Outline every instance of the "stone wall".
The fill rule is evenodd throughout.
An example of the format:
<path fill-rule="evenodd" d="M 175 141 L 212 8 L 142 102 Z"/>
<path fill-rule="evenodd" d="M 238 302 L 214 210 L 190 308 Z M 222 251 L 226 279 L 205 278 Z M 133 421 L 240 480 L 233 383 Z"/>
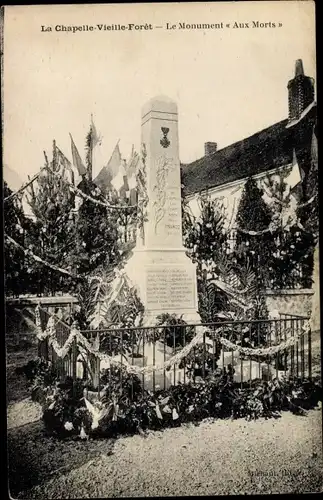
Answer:
<path fill-rule="evenodd" d="M 280 313 L 302 315 L 307 316 L 311 314 L 312 302 L 312 298 L 314 291 L 311 289 L 299 289 L 291 290 L 287 289 L 285 290 L 267 290 L 265 293 L 266 297 L 266 301 L 269 311 L 276 310 Z"/>

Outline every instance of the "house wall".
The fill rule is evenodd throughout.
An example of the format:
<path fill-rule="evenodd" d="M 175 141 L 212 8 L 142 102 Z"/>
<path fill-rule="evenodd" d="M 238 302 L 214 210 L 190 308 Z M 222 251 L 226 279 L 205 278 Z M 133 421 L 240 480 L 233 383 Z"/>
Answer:
<path fill-rule="evenodd" d="M 289 289 L 287 290 L 267 290 L 264 294 L 266 297 L 266 303 L 269 311 L 277 311 L 283 314 L 294 314 L 304 316 L 311 316 L 313 289 Z"/>
<path fill-rule="evenodd" d="M 220 186 L 208 190 L 208 194 L 212 200 L 217 200 L 222 204 L 225 211 L 226 219 L 225 224 L 226 228 L 231 227 L 234 223 L 244 186 L 248 178 L 245 178 L 240 180 Z M 265 182 L 269 174 L 274 180 L 279 180 L 279 170 L 275 169 L 253 177 L 257 182 L 259 187 L 264 190 L 263 198 L 266 203 L 270 203 L 271 199 L 266 188 Z M 289 176 L 284 180 L 287 184 L 287 190 L 291 189 L 300 182 L 300 174 L 298 164 L 295 163 L 292 165 L 287 165 L 282 168 L 290 166 L 291 170 Z M 200 210 L 198 200 L 199 193 L 187 197 L 191 212 L 195 217 L 199 217 Z"/>

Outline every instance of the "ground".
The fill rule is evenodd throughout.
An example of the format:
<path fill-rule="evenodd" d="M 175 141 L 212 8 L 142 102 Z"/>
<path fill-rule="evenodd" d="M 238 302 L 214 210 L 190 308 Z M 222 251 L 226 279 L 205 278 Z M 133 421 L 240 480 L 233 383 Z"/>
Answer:
<path fill-rule="evenodd" d="M 40 408 L 30 401 L 24 377 L 15 375 L 14 367 L 35 354 L 32 348 L 23 353 L 9 353 L 7 360 L 8 372 L 8 442 L 10 466 L 10 488 L 12 497 L 22 499 L 85 498 L 144 496 L 211 495 L 242 493 L 292 493 L 321 492 L 323 484 L 322 449 L 322 413 L 320 409 L 311 410 L 305 418 L 286 412 L 278 419 L 252 421 L 234 420 L 203 421 L 199 426 L 189 425 L 158 432 L 152 432 L 145 438 L 138 436 L 120 438 L 116 440 L 62 441 L 46 436 L 40 418 Z"/>

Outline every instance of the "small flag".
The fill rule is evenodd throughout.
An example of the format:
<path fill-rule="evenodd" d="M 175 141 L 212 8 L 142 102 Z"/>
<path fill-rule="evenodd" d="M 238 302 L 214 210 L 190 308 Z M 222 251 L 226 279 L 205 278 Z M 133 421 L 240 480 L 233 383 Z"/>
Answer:
<path fill-rule="evenodd" d="M 93 115 L 91 115 L 91 126 L 90 130 L 91 138 L 91 155 L 92 177 L 93 179 L 97 178 L 104 165 L 104 162 L 101 149 L 102 137 L 98 134 L 97 130 L 93 121 Z"/>
<path fill-rule="evenodd" d="M 285 180 L 288 186 L 292 189 L 298 184 L 301 182 L 301 176 L 299 167 L 296 156 L 295 150 L 293 150 L 293 155 L 292 168 L 288 176 Z"/>
<path fill-rule="evenodd" d="M 73 162 L 74 166 L 77 170 L 80 176 L 81 176 L 85 175 L 87 171 L 82 161 L 80 156 L 73 139 L 71 134 L 70 133 L 71 143 L 71 147 Z"/>
<path fill-rule="evenodd" d="M 114 149 L 110 159 L 107 165 L 107 168 L 110 172 L 113 178 L 118 174 L 121 163 L 121 155 L 119 147 L 119 144 L 117 143 Z"/>
<path fill-rule="evenodd" d="M 107 167 L 105 165 L 94 180 L 93 182 L 104 191 L 104 190 L 112 188 L 111 184 L 112 176 Z"/>
<path fill-rule="evenodd" d="M 111 180 L 112 185 L 117 192 L 121 191 L 120 190 L 124 185 L 124 179 L 126 176 L 125 166 L 121 164 L 119 167 L 117 174 L 113 177 L 112 182 Z"/>
<path fill-rule="evenodd" d="M 93 115 L 91 115 L 91 142 L 92 150 L 97 144 L 101 145 L 102 139 L 97 132 L 95 125 L 93 121 Z"/>
<path fill-rule="evenodd" d="M 128 177 L 132 176 L 136 171 L 138 163 L 140 158 L 138 154 L 135 152 L 133 152 L 133 153 L 127 164 L 126 170 L 127 172 Z"/>
<path fill-rule="evenodd" d="M 59 167 L 58 171 L 62 170 L 62 174 L 67 169 L 70 173 L 71 177 L 71 181 L 74 186 L 75 182 L 74 173 L 71 163 L 57 146 L 56 145 L 57 157 L 57 162 Z"/>
<path fill-rule="evenodd" d="M 311 146 L 311 157 L 312 163 L 316 164 L 318 161 L 318 149 L 317 138 L 314 129 L 313 130 Z"/>
<path fill-rule="evenodd" d="M 118 174 L 121 163 L 121 155 L 118 143 L 117 143 L 113 151 L 109 161 L 106 166 L 104 166 L 94 178 L 94 183 L 100 187 L 104 189 L 112 189 L 113 186 L 112 181 Z M 120 184 L 123 185 L 123 182 Z"/>
<path fill-rule="evenodd" d="M 135 188 L 131 189 L 130 188 L 129 203 L 132 207 L 133 206 L 137 205 L 137 189 Z"/>
<path fill-rule="evenodd" d="M 134 189 L 137 187 L 137 182 L 136 177 L 135 175 L 129 176 L 128 174 L 127 179 L 127 181 L 129 189 L 129 190 Z"/>

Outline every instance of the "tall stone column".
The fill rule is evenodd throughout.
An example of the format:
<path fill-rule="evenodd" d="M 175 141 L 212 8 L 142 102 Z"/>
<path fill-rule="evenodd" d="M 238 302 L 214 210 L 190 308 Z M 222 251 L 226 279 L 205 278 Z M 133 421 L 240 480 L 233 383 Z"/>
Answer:
<path fill-rule="evenodd" d="M 313 287 L 314 293 L 312 299 L 311 317 L 310 322 L 312 331 L 320 331 L 320 286 L 319 263 L 319 245 L 317 244 L 314 251 L 314 259 L 313 282 Z"/>
<path fill-rule="evenodd" d="M 181 188 L 178 131 L 178 115 L 177 106 L 175 102 L 163 96 L 151 99 L 143 108 L 141 130 L 143 158 L 140 174 L 147 198 L 143 225 L 138 231 L 137 244 L 132 257 L 128 262 L 125 269 L 129 277 L 137 287 L 141 299 L 145 307 L 145 324 L 153 324 L 157 316 L 163 313 L 175 313 L 182 316 L 188 322 L 199 322 L 200 318 L 197 312 L 197 292 L 196 267 L 186 254 L 182 239 Z"/>

